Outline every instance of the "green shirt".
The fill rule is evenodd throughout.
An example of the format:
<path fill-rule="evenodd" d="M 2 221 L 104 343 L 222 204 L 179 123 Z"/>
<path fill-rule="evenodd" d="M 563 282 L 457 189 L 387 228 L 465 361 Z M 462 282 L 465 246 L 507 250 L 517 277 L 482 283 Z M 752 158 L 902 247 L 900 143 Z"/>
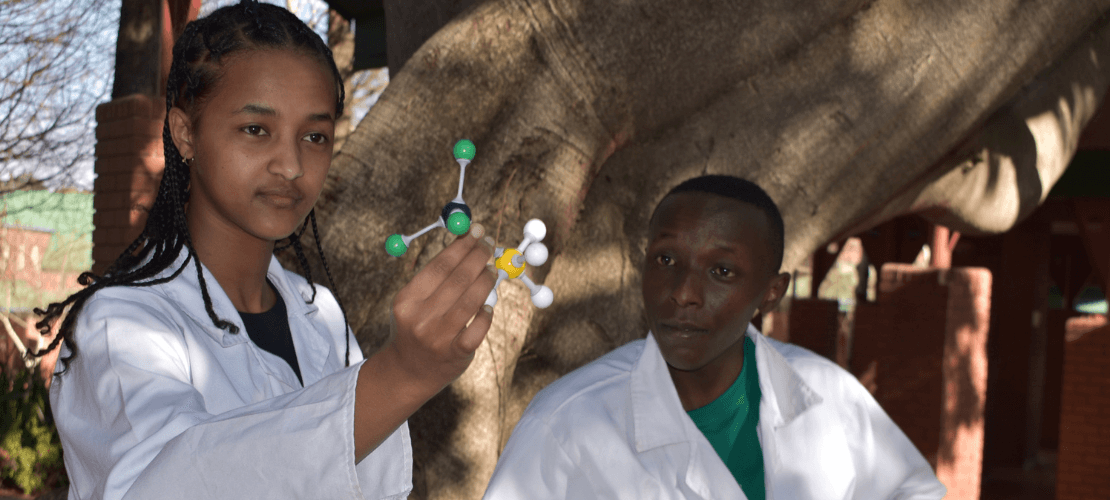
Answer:
<path fill-rule="evenodd" d="M 757 435 L 758 411 L 761 394 L 759 386 L 753 340 L 744 336 L 744 360 L 741 373 L 727 391 L 707 405 L 687 412 L 698 428 L 706 437 L 733 475 L 748 498 L 754 500 L 764 500 L 766 495 L 765 489 L 763 456 Z"/>

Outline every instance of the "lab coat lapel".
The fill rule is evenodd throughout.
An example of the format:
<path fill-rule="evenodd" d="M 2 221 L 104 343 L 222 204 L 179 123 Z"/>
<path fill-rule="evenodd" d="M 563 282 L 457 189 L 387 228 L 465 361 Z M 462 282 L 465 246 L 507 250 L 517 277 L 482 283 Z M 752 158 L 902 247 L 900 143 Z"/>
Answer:
<path fill-rule="evenodd" d="M 684 483 L 688 493 L 704 499 L 726 498 L 747 500 L 745 496 L 729 470 L 708 441 L 685 412 L 658 346 L 653 336 L 649 332 L 644 349 L 631 375 L 631 395 L 635 442 L 638 453 L 647 453 L 657 448 L 667 447 L 666 454 L 669 463 L 660 465 L 670 470 L 682 471 L 682 477 L 677 478 Z"/>
<path fill-rule="evenodd" d="M 166 294 L 178 304 L 213 341 L 225 348 L 238 346 L 246 350 L 248 363 L 259 363 L 262 370 L 242 369 L 238 376 L 228 377 L 235 382 L 236 391 L 245 402 L 253 402 L 283 394 L 299 388 L 295 375 L 289 365 L 267 362 L 264 358 L 272 355 L 251 344 L 239 313 L 215 278 L 202 263 L 201 267 L 214 312 L 220 318 L 237 326 L 240 333 L 233 334 L 217 327 L 208 316 L 201 296 L 194 261 L 189 259 L 187 250 L 183 249 L 172 266 L 162 272 L 160 276 L 169 276 L 188 259 L 185 269 L 174 279 L 164 284 Z M 316 307 L 305 304 L 312 291 L 296 290 L 275 257 L 271 257 L 267 273 L 286 305 L 295 347 L 305 384 L 320 380 L 324 364 L 319 358 L 327 356 L 326 348 L 304 338 L 306 334 L 320 334 L 305 316 L 316 311 Z M 319 349 L 325 350 L 321 356 Z"/>
<path fill-rule="evenodd" d="M 251 344 L 241 317 L 216 279 L 202 263 L 201 268 L 213 310 L 218 318 L 231 323 L 239 329 L 239 333 L 233 334 L 216 326 L 208 315 L 200 291 L 196 270 L 196 261 L 189 258 L 187 249 L 182 249 L 173 265 L 162 272 L 159 276 L 169 276 L 188 260 L 186 266 L 176 278 L 164 284 L 162 289 L 170 299 L 181 305 L 182 309 L 207 336 L 224 349 L 218 355 L 228 358 L 221 366 L 226 370 L 236 393 L 243 402 L 252 403 L 282 394 L 292 389 L 288 382 L 273 373 L 273 368 L 262 359 L 262 350 Z M 248 365 L 254 363 L 262 366 L 262 370 L 250 369 Z"/>
<path fill-rule="evenodd" d="M 802 377 L 790 365 L 784 356 L 772 345 L 770 341 L 756 330 L 753 326 L 749 325 L 746 335 L 754 341 L 759 381 L 762 394 L 760 418 L 761 425 L 769 422 L 777 428 L 788 424 L 814 405 L 819 404 L 823 401 L 822 397 L 806 384 Z M 764 413 L 764 408 L 770 411 Z"/>
<path fill-rule="evenodd" d="M 309 319 L 318 312 L 318 306 L 307 302 L 312 299 L 312 288 L 306 283 L 294 283 L 289 279 L 286 271 L 275 257 L 271 261 L 268 271 L 268 277 L 282 296 L 285 302 L 295 350 L 304 386 L 310 385 L 321 379 L 325 370 L 332 371 L 338 367 L 328 367 L 326 362 L 332 347 L 330 332 L 320 330 L 325 326 Z M 318 336 L 321 338 L 310 338 L 310 336 Z"/>
<path fill-rule="evenodd" d="M 182 310 L 216 342 L 224 348 L 248 342 L 248 337 L 241 334 L 245 329 L 238 313 L 224 291 L 215 278 L 202 263 L 201 268 L 213 310 L 218 318 L 230 322 L 239 328 L 240 334 L 234 334 L 217 327 L 208 315 L 200 290 L 200 286 L 196 271 L 197 261 L 189 257 L 188 248 L 183 248 L 172 265 L 160 273 L 159 277 L 167 277 L 171 275 L 184 264 L 186 266 L 176 278 L 164 284 L 163 290 L 170 298 L 181 306 Z"/>
<path fill-rule="evenodd" d="M 747 334 L 755 342 L 759 381 L 761 390 L 760 417 L 758 430 L 763 454 L 768 499 L 811 498 L 842 498 L 850 483 L 851 473 L 843 468 L 852 466 L 840 459 L 839 451 L 847 448 L 844 436 L 824 423 L 811 419 L 799 420 L 802 416 L 823 402 L 823 398 L 808 385 L 769 340 L 750 327 Z"/>
<path fill-rule="evenodd" d="M 644 349 L 631 374 L 630 387 L 636 449 L 640 454 L 658 447 L 688 442 L 686 427 L 681 423 L 685 414 L 657 344 L 653 337 L 649 332 Z"/>

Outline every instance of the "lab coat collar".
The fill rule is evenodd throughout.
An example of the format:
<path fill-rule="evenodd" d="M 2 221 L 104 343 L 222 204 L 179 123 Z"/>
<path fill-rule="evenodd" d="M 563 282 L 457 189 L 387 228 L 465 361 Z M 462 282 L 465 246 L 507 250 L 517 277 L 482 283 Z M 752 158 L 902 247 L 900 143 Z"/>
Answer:
<path fill-rule="evenodd" d="M 763 400 L 767 402 L 766 411 L 761 408 L 760 415 L 761 424 L 769 423 L 777 429 L 787 425 L 810 408 L 823 402 L 822 396 L 812 389 L 789 363 L 780 351 L 774 347 L 771 340 L 759 333 L 754 326 L 749 325 L 746 335 L 754 341 L 756 347 L 755 351 L 757 363 L 759 380 Z"/>
<path fill-rule="evenodd" d="M 233 334 L 216 326 L 207 314 L 201 293 L 194 260 L 190 258 L 188 250 L 184 247 L 171 265 L 158 274 L 157 278 L 168 277 L 188 261 L 186 268 L 174 279 L 166 283 L 159 285 L 167 296 L 181 306 L 182 310 L 204 328 L 205 332 L 224 348 L 248 342 L 248 336 L 244 334 L 245 327 L 238 312 L 211 272 L 201 263 L 202 271 L 215 314 L 221 319 L 236 325 L 239 329 L 240 334 Z M 276 257 L 272 256 L 266 274 L 284 301 L 290 318 L 315 313 L 319 307 L 306 302 L 313 297 L 311 287 L 306 283 L 292 283 Z"/>
<path fill-rule="evenodd" d="M 695 425 L 682 425 L 689 418 L 682 405 L 654 336 L 649 332 L 644 348 L 631 373 L 631 399 L 636 449 L 641 453 L 658 447 L 692 441 L 691 432 L 698 432 Z M 810 388 L 776 348 L 750 324 L 745 334 L 754 341 L 762 401 L 760 415 L 760 425 L 772 424 L 776 429 L 788 424 L 811 407 L 822 402 L 822 397 Z"/>

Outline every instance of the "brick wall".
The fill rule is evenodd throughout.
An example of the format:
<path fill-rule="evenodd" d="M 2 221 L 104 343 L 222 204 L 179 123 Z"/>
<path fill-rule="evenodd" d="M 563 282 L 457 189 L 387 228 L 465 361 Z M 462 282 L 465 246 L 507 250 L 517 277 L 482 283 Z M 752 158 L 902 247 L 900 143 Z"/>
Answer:
<path fill-rule="evenodd" d="M 51 236 L 50 232 L 18 227 L 5 227 L 0 230 L 0 275 L 0 279 L 11 282 L 23 281 L 34 286 L 41 286 L 43 281 L 42 270 L 42 259 L 45 254 L 50 242 Z"/>
<path fill-rule="evenodd" d="M 1067 323 L 1061 402 L 1059 445 L 1057 468 L 1057 500 L 1110 499 L 1110 327 L 1105 316 L 1087 316 L 1070 319 Z"/>
<path fill-rule="evenodd" d="M 960 268 L 942 270 L 917 268 L 904 264 L 885 264 L 880 274 L 878 302 L 857 305 L 850 368 L 872 392 L 880 404 L 935 468 L 938 477 L 949 488 L 948 499 L 979 499 L 987 374 L 986 345 L 990 311 L 991 275 L 986 269 Z"/>
<path fill-rule="evenodd" d="M 165 113 L 164 100 L 136 94 L 111 101 L 97 107 L 95 182 L 93 249 L 93 272 L 102 273 L 141 232 L 148 212 L 153 203 L 164 166 L 162 132 Z"/>
<path fill-rule="evenodd" d="M 81 288 L 77 283 L 76 278 L 82 271 L 78 269 L 67 269 L 64 273 L 55 271 L 43 271 L 42 264 L 52 238 L 52 232 L 14 226 L 0 227 L 0 281 L 6 282 L 6 286 L 15 286 L 15 282 L 22 282 L 38 292 L 29 305 L 27 302 L 12 304 L 0 301 L 0 307 L 7 308 L 11 306 L 16 309 L 46 306 L 46 301 L 59 300 Z M 13 299 L 8 295 L 7 300 Z"/>

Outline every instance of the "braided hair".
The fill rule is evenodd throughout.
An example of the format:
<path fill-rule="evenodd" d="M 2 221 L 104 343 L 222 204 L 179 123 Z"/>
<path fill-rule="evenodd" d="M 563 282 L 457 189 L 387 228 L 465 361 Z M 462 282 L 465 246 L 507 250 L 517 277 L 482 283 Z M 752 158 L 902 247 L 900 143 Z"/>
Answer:
<path fill-rule="evenodd" d="M 44 318 L 35 325 L 43 336 L 48 335 L 57 319 L 70 307 L 71 311 L 63 320 L 56 337 L 49 346 L 32 355 L 41 356 L 54 349 L 64 339 L 71 354 L 61 359 L 64 373 L 78 353 L 78 346 L 73 336 L 75 320 L 86 300 L 98 290 L 113 286 L 146 287 L 174 280 L 193 260 L 207 314 L 216 326 L 233 334 L 239 330 L 236 325 L 217 316 L 213 308 L 199 259 L 193 247 L 185 216 L 190 184 L 190 167 L 172 140 L 169 124 L 169 110 L 178 107 L 195 117 L 221 77 L 221 61 L 236 53 L 249 50 L 278 49 L 294 50 L 319 60 L 331 73 L 336 86 L 336 117 L 342 114 L 345 99 L 343 82 L 330 49 L 317 33 L 286 9 L 254 0 L 243 0 L 237 5 L 222 7 L 206 17 L 190 22 L 175 43 L 166 92 L 167 117 L 163 129 L 165 168 L 156 197 L 142 232 L 118 257 L 102 277 L 87 271 L 78 277 L 78 282 L 86 287 L 60 302 L 51 304 L 44 310 L 36 308 L 34 312 Z M 315 300 L 316 292 L 308 261 L 299 240 L 311 222 L 317 251 L 331 287 L 336 288 L 320 244 L 314 209 L 299 230 L 290 235 L 276 250 L 292 247 L 305 277 L 313 291 L 309 304 Z M 184 262 L 168 276 L 155 277 L 172 265 L 183 248 L 188 252 Z M 350 336 L 347 334 L 346 363 L 350 363 Z M 346 326 L 348 316 L 336 296 Z"/>

